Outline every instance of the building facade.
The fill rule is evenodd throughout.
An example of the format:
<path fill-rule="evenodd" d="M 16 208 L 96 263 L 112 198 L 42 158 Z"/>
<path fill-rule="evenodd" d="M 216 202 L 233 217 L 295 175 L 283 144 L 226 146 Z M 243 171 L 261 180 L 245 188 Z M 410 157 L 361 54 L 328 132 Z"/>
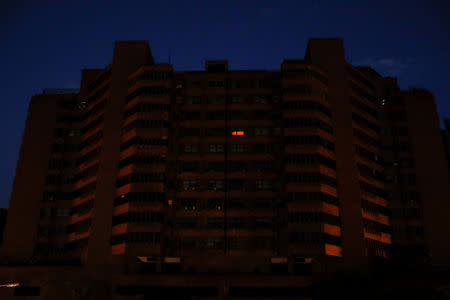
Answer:
<path fill-rule="evenodd" d="M 444 129 L 442 129 L 442 134 L 444 146 L 445 151 L 448 165 L 448 170 L 450 174 L 450 119 L 446 118 L 444 120 Z"/>
<path fill-rule="evenodd" d="M 383 77 L 371 68 L 354 66 L 345 61 L 342 39 L 310 39 L 304 59 L 285 59 L 277 71 L 255 70 L 229 70 L 227 60 L 207 60 L 203 71 L 175 72 L 171 64 L 155 64 L 148 43 L 137 41 L 116 42 L 112 63 L 104 69 L 83 70 L 79 91 L 48 91 L 31 99 L 13 188 L 1 255 L 5 261 L 36 265 L 72 265 L 80 276 L 107 283 L 100 287 L 124 298 L 142 294 L 174 294 L 202 297 L 239 297 L 288 294 L 311 297 L 312 276 L 342 269 L 364 269 L 373 258 L 394 258 L 414 248 L 438 266 L 450 266 L 450 243 L 441 237 L 450 236 L 450 189 L 443 144 L 433 94 L 423 89 L 400 90 L 395 78 Z"/>

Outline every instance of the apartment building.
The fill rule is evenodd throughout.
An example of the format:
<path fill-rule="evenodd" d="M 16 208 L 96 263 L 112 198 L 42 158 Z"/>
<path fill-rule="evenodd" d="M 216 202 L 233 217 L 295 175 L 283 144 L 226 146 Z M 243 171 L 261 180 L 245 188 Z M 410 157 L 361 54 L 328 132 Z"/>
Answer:
<path fill-rule="evenodd" d="M 449 242 L 442 238 L 450 235 L 450 189 L 443 144 L 433 94 L 423 89 L 400 90 L 395 78 L 383 77 L 370 67 L 353 66 L 345 60 L 343 39 L 310 39 L 304 59 L 285 59 L 278 70 L 229 70 L 227 60 L 207 60 L 203 71 L 175 71 L 172 65 L 155 63 L 147 42 L 135 41 L 116 42 L 112 62 L 105 69 L 83 69 L 79 91 L 48 91 L 31 99 L 12 193 L 1 255 L 4 261 L 28 264 L 27 273 L 19 276 L 17 271 L 4 275 L 5 280 L 17 277 L 31 286 L 40 287 L 40 295 L 52 293 L 31 270 L 57 264 L 60 271 L 44 276 L 56 284 L 59 279 L 54 274 L 61 272 L 66 281 L 82 282 L 83 277 L 102 283 L 99 289 L 129 300 L 137 295 L 203 297 L 274 297 L 288 295 L 310 299 L 313 276 L 345 269 L 365 269 L 374 258 L 393 259 L 412 249 L 439 266 L 449 266 Z"/>

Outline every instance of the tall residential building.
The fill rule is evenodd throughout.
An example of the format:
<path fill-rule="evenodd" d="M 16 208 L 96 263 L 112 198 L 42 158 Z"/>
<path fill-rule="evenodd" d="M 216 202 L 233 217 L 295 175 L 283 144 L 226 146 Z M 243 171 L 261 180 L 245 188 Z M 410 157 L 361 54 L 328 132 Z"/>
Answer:
<path fill-rule="evenodd" d="M 448 165 L 448 171 L 450 175 L 450 119 L 446 118 L 444 120 L 444 124 L 445 128 L 443 130 L 442 128 L 442 132 L 444 147 L 445 151 Z"/>
<path fill-rule="evenodd" d="M 3 241 L 3 233 L 6 223 L 7 209 L 1 208 L 0 209 L 0 248 Z"/>
<path fill-rule="evenodd" d="M 82 282 L 82 277 L 101 283 L 99 289 L 128 297 L 138 294 L 216 297 L 278 296 L 288 294 L 311 297 L 311 276 L 343 269 L 363 269 L 375 258 L 394 258 L 416 248 L 436 266 L 450 266 L 450 225 L 450 191 L 443 144 L 433 94 L 423 89 L 400 90 L 395 78 L 383 77 L 370 67 L 353 66 L 345 60 L 343 39 L 310 39 L 304 59 L 285 59 L 278 70 L 229 70 L 227 60 L 207 60 L 203 71 L 174 71 L 172 64 L 155 64 L 148 43 L 140 41 L 116 42 L 112 63 L 105 68 L 83 70 L 79 91 L 47 91 L 31 100 L 13 188 L 1 256 L 6 261 L 34 265 L 65 264 L 68 268 L 52 272 L 67 281 Z M 27 278 L 27 285 L 41 287 L 41 294 L 57 292 L 43 283 L 44 279 L 57 281 L 56 275 L 34 275 L 31 265 L 26 276 L 17 271 L 8 278 Z"/>

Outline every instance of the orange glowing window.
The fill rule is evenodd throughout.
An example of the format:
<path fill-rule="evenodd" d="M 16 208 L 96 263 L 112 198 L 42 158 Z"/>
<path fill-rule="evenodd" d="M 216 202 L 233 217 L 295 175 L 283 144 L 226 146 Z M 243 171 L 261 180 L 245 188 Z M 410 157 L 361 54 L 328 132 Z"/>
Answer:
<path fill-rule="evenodd" d="M 243 131 L 232 131 L 232 135 L 237 136 L 235 135 L 240 136 L 246 135 L 245 134 L 245 132 Z"/>
<path fill-rule="evenodd" d="M 168 201 L 168 205 L 171 206 L 172 206 L 173 202 L 173 200 L 169 199 Z"/>

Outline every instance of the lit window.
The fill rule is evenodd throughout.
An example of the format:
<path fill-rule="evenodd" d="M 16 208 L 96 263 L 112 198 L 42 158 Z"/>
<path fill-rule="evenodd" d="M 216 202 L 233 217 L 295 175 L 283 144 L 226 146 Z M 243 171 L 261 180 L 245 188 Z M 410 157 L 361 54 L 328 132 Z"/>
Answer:
<path fill-rule="evenodd" d="M 243 131 L 232 131 L 232 135 L 237 136 L 244 136 L 245 134 L 245 132 Z"/>

